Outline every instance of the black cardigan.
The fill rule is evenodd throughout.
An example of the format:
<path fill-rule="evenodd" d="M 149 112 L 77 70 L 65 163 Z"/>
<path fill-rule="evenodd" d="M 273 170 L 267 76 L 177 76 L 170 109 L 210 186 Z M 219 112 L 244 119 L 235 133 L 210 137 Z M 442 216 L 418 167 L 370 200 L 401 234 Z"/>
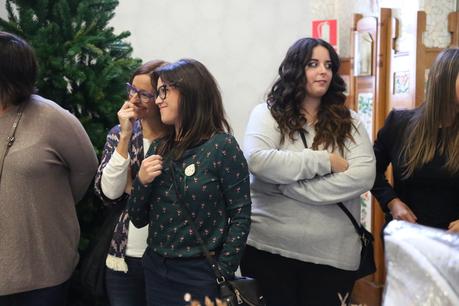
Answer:
<path fill-rule="evenodd" d="M 379 202 L 382 209 L 386 214 L 386 221 L 391 219 L 387 203 L 397 197 L 411 208 L 417 218 L 417 222 L 424 225 L 447 229 L 450 222 L 459 219 L 459 173 L 452 175 L 443 167 L 445 163 L 445 157 L 436 154 L 433 160 L 415 171 L 413 175 L 407 179 L 402 179 L 401 169 L 399 157 L 401 145 L 406 138 L 405 131 L 411 117 L 415 114 L 416 110 L 394 110 L 389 113 L 384 125 L 378 133 L 374 146 L 376 161 L 377 173 L 375 183 L 371 192 Z M 385 176 L 385 172 L 390 162 L 393 166 L 394 188 L 389 184 Z"/>

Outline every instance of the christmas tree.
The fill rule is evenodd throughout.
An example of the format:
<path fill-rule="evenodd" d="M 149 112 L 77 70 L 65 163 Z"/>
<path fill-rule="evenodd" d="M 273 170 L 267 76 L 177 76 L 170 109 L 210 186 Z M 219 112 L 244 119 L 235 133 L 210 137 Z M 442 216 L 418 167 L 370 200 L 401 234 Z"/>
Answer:
<path fill-rule="evenodd" d="M 116 123 L 116 113 L 126 96 L 125 84 L 133 70 L 139 64 L 139 60 L 131 58 L 132 47 L 123 40 L 131 34 L 126 32 L 116 35 L 113 28 L 108 26 L 119 1 L 109 0 L 6 0 L 7 20 L 0 19 L 0 29 L 21 36 L 32 45 L 36 52 L 39 63 L 39 75 L 37 85 L 39 94 L 54 101 L 70 111 L 78 117 L 88 133 L 99 156 L 104 143 L 107 130 Z"/>

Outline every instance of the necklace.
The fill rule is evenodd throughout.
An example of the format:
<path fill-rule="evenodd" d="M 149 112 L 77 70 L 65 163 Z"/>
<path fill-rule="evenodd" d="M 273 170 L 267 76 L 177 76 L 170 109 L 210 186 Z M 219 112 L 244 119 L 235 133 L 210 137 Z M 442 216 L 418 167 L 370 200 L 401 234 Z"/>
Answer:
<path fill-rule="evenodd" d="M 17 111 L 16 117 L 10 130 L 9 136 L 7 137 L 5 145 L 2 156 L 1 155 L 0 166 L 0 180 L 2 173 L 3 169 L 4 161 L 8 152 L 10 148 L 14 143 L 16 130 L 23 113 L 25 107 L 26 101 L 19 106 L 19 107 Z"/>

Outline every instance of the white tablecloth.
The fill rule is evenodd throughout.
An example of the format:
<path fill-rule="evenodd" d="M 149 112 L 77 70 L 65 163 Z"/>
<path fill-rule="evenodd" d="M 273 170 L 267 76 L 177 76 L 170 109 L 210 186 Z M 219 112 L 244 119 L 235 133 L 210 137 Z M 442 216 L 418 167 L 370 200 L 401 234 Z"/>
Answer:
<path fill-rule="evenodd" d="M 402 221 L 392 221 L 386 228 L 384 233 L 387 274 L 386 285 L 383 300 L 383 306 L 450 306 L 459 306 L 459 234 L 450 234 L 445 231 Z"/>

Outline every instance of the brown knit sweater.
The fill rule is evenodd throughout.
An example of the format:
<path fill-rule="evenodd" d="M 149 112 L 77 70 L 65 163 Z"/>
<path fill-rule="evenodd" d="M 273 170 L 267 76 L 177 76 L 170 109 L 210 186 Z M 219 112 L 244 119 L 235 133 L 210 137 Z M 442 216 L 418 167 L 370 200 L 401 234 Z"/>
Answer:
<path fill-rule="evenodd" d="M 5 160 L 3 172 L 0 183 L 0 295 L 5 295 L 58 285 L 69 279 L 78 261 L 79 226 L 76 214 L 75 205 L 83 196 L 96 172 L 97 160 L 93 147 L 81 124 L 73 115 L 56 104 L 39 96 L 34 95 L 27 105 L 16 132 L 16 139 Z M 5 113 L 0 116 L 0 151 L 4 150 L 4 144 L 16 115 L 17 106 L 13 106 Z"/>

